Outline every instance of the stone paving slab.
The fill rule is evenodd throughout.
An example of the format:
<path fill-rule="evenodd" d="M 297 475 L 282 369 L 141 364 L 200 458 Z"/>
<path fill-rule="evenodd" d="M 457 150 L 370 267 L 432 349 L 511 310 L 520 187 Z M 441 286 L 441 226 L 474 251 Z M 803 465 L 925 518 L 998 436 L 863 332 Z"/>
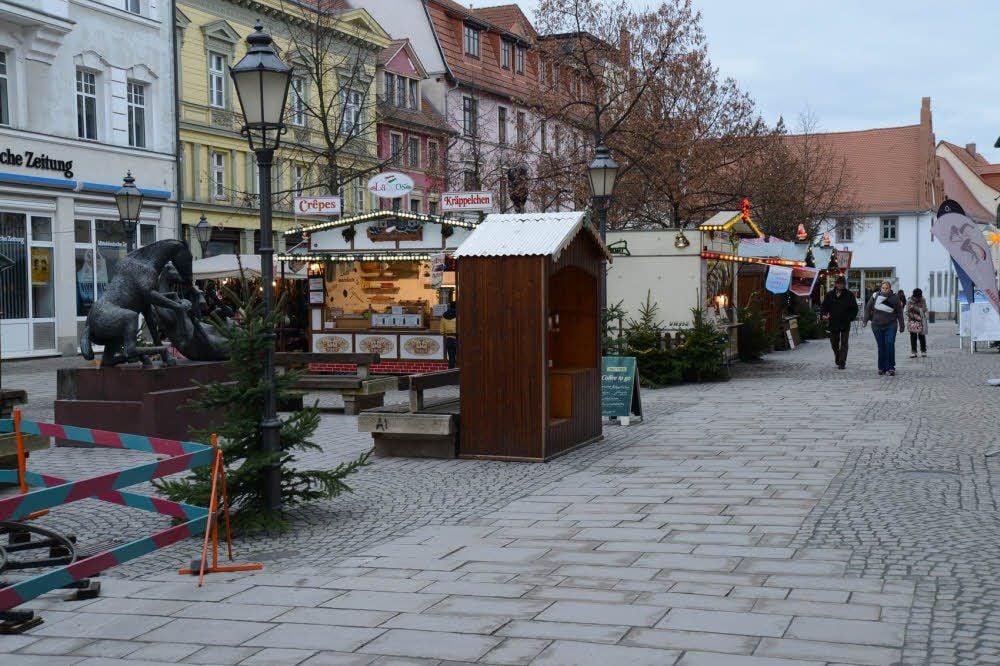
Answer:
<path fill-rule="evenodd" d="M 875 375 L 870 333 L 852 342 L 848 371 L 833 370 L 828 345 L 819 341 L 755 364 L 736 366 L 731 382 L 644 391 L 645 423 L 605 429 L 606 440 L 542 465 L 455 460 L 378 459 L 355 478 L 356 493 L 295 512 L 289 534 L 237 542 L 238 558 L 264 561 L 264 572 L 209 577 L 202 589 L 173 573 L 199 546 L 185 542 L 110 572 L 99 601 L 66 603 L 53 593 L 35 602 L 47 623 L 0 646 L 3 663 L 387 664 L 656 664 L 778 666 L 801 664 L 980 664 L 1000 656 L 1000 540 L 992 480 L 1000 460 L 982 458 L 995 440 L 986 415 L 996 392 L 983 381 L 1000 373 L 1000 354 L 958 352 L 949 323 L 938 323 L 932 330 L 930 359 L 901 360 L 894 379 Z M 81 532 L 142 535 L 165 524 L 161 518 L 87 501 L 54 512 L 46 524 Z M 150 459 L 136 452 L 60 449 L 35 453 L 30 465 L 67 477 L 116 469 Z M 303 457 L 302 465 L 332 466 L 369 446 L 352 417 L 324 413 L 318 438 L 323 450 Z M 52 395 L 54 362 L 3 364 L 5 382 L 22 382 L 32 395 Z M 28 404 L 29 415 L 45 418 L 45 398 Z"/>

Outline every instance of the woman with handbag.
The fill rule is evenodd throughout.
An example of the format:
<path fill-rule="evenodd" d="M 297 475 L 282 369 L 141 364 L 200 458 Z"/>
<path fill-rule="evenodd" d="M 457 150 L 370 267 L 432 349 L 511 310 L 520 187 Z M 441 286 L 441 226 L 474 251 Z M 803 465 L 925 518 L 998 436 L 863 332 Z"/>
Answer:
<path fill-rule="evenodd" d="M 910 335 L 911 353 L 910 358 L 917 358 L 917 345 L 919 340 L 921 356 L 926 358 L 926 334 L 928 330 L 928 308 L 921 289 L 917 288 L 912 293 L 910 298 L 907 302 L 905 310 L 906 325 Z"/>

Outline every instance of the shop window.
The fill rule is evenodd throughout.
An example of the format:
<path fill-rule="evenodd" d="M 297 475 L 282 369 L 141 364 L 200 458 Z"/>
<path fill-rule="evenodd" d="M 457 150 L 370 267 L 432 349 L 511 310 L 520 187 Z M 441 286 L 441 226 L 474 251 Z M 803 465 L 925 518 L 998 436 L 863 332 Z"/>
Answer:
<path fill-rule="evenodd" d="M 411 137 L 409 140 L 408 155 L 408 166 L 415 169 L 420 167 L 420 140 L 416 137 Z"/>
<path fill-rule="evenodd" d="M 76 73 L 76 105 L 78 132 L 78 138 L 97 140 L 97 100 L 96 73 L 77 68 Z"/>
<path fill-rule="evenodd" d="M 31 249 L 31 272 L 32 314 L 33 318 L 55 318 L 54 298 L 53 247 L 33 247 Z"/>
<path fill-rule="evenodd" d="M 156 225 L 144 224 L 140 225 L 139 242 L 140 247 L 152 244 L 152 243 L 156 242 Z"/>
<path fill-rule="evenodd" d="M 0 315 L 4 319 L 24 319 L 28 317 L 28 296 L 27 279 L 28 275 L 27 260 L 26 215 L 14 213 L 0 213 L 0 252 L 13 261 L 13 265 L 7 270 L 0 272 Z"/>
<path fill-rule="evenodd" d="M 53 242 L 52 227 L 52 222 L 51 218 L 34 216 L 31 222 L 31 236 L 33 242 Z"/>
<path fill-rule="evenodd" d="M 225 108 L 226 104 L 225 84 L 226 56 L 220 53 L 213 51 L 209 51 L 208 57 L 209 63 L 208 69 L 209 83 L 209 104 L 214 107 Z"/>
<path fill-rule="evenodd" d="M 89 220 L 75 220 L 74 225 L 74 239 L 76 243 L 86 243 L 88 244 L 92 242 L 92 222 Z"/>
<path fill-rule="evenodd" d="M 128 141 L 130 146 L 142 148 L 146 146 L 146 124 L 145 120 L 146 100 L 146 87 L 140 83 L 127 82 L 128 129 Z"/>
<path fill-rule="evenodd" d="M 881 228 L 880 241 L 896 241 L 898 238 L 898 218 L 894 217 L 883 217 L 881 220 Z"/>
<path fill-rule="evenodd" d="M 7 62 L 7 53 L 0 50 L 0 125 L 10 125 L 10 110 L 9 89 L 10 85 Z"/>

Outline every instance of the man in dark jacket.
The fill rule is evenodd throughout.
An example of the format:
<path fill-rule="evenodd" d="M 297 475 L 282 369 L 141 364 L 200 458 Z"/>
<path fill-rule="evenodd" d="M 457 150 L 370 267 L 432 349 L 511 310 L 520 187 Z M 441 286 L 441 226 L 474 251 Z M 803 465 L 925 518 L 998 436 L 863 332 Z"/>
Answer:
<path fill-rule="evenodd" d="M 835 363 L 839 369 L 845 369 L 851 324 L 857 318 L 859 309 L 856 298 L 853 293 L 846 289 L 846 282 L 843 276 L 836 278 L 834 289 L 829 291 L 825 297 L 821 307 L 822 320 L 827 321 L 831 345 L 835 356 Z"/>

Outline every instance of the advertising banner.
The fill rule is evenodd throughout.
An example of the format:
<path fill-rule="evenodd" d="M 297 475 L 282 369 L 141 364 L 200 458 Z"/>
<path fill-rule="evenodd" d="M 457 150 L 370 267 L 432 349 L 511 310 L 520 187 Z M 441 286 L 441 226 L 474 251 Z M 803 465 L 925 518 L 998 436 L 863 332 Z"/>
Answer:
<path fill-rule="evenodd" d="M 983 292 L 995 310 L 1000 312 L 1000 294 L 997 289 L 992 258 L 985 239 L 979 226 L 966 216 L 961 206 L 955 201 L 948 199 L 943 202 L 938 211 L 938 216 L 932 227 L 932 232 L 949 253 L 954 261 L 965 273 L 974 285 L 975 289 Z"/>
<path fill-rule="evenodd" d="M 321 216 L 340 215 L 342 212 L 342 201 L 340 196 L 316 196 L 314 197 L 294 197 L 294 212 L 296 216 Z"/>
<path fill-rule="evenodd" d="M 769 292 L 777 294 L 782 294 L 787 292 L 790 286 L 792 277 L 792 267 L 769 265 L 765 286 Z"/>
<path fill-rule="evenodd" d="M 367 190 L 381 198 L 400 198 L 410 193 L 414 188 L 414 182 L 408 175 L 398 172 L 385 172 L 374 176 L 368 181 Z"/>
<path fill-rule="evenodd" d="M 442 211 L 481 211 L 492 210 L 494 207 L 494 197 L 492 192 L 478 191 L 473 192 L 446 192 L 441 195 L 441 207 Z"/>

